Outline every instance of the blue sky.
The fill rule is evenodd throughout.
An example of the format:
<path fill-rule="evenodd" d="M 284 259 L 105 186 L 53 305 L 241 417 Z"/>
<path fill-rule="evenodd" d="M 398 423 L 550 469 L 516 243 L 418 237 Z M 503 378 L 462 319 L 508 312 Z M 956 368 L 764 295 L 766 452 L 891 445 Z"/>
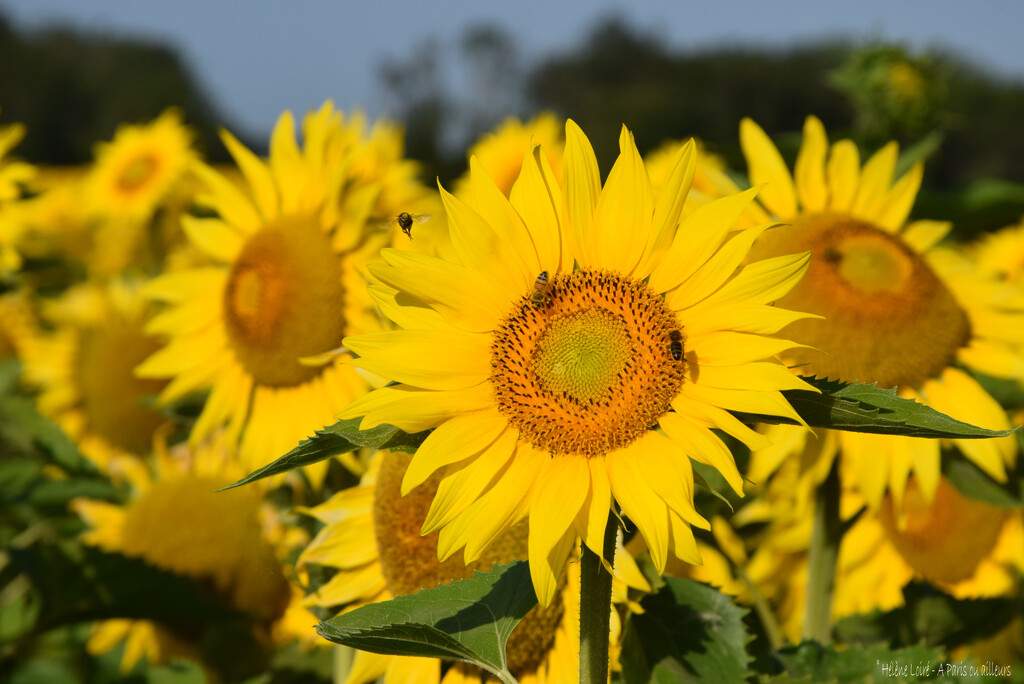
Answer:
<path fill-rule="evenodd" d="M 654 1 L 648 2 L 529 0 L 500 3 L 464 0 L 400 1 L 251 0 L 0 0 L 0 12 L 21 29 L 36 29 L 58 21 L 86 31 L 150 37 L 177 48 L 200 83 L 226 116 L 254 134 L 266 133 L 283 109 L 301 111 L 318 106 L 329 96 L 342 109 L 362 108 L 374 116 L 383 113 L 384 95 L 377 78 L 377 68 L 384 59 L 408 59 L 422 41 L 432 38 L 454 55 L 465 27 L 484 22 L 499 24 L 514 38 L 524 62 L 575 46 L 597 20 L 614 12 L 628 19 L 634 27 L 655 32 L 667 45 L 687 50 L 729 45 L 783 46 L 831 37 L 898 40 L 914 50 L 938 45 L 1008 78 L 1024 81 L 1024 50 L 1020 38 L 1024 25 L 1024 3 L 1014 0 L 989 0 L 979 3 L 956 3 L 937 0 L 860 0 L 856 3 L 819 0 Z"/>

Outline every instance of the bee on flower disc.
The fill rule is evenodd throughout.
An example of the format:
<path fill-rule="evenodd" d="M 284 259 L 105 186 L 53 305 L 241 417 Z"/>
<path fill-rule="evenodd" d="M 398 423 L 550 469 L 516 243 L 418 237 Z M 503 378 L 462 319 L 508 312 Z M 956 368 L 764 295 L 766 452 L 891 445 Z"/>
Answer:
<path fill-rule="evenodd" d="M 377 225 L 383 229 L 387 229 L 396 223 L 407 237 L 412 241 L 412 228 L 413 224 L 421 224 L 431 219 L 433 215 L 425 214 L 421 214 L 415 215 L 408 212 L 401 212 L 393 218 L 382 221 Z"/>
<path fill-rule="evenodd" d="M 678 362 L 682 359 L 683 350 L 682 341 L 682 335 L 680 331 L 676 330 L 672 330 L 669 334 L 670 341 L 670 352 L 674 360 Z"/>
<path fill-rule="evenodd" d="M 547 271 L 542 271 L 537 277 L 534 284 L 534 291 L 531 297 L 531 303 L 534 308 L 539 308 L 544 302 L 548 291 L 550 287 L 549 276 Z"/>

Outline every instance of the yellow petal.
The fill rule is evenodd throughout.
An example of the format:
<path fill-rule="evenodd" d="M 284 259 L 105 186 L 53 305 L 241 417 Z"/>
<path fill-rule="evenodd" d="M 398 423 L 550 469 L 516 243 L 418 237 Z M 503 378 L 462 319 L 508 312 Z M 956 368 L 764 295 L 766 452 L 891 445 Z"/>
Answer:
<path fill-rule="evenodd" d="M 601 457 L 588 458 L 590 486 L 586 501 L 575 521 L 577 533 L 585 544 L 597 555 L 603 557 L 604 536 L 611 507 L 611 492 L 607 474 L 605 459 Z"/>
<path fill-rule="evenodd" d="M 573 522 L 585 502 L 590 486 L 589 472 L 585 457 L 569 456 L 553 456 L 538 477 L 530 507 L 528 548 L 531 574 L 539 603 L 544 606 L 550 605 L 556 591 L 558 578 L 564 569 L 567 558 L 575 539 L 575 530 Z"/>
<path fill-rule="evenodd" d="M 524 158 L 521 173 L 514 185 L 510 194 L 510 202 L 521 217 L 532 238 L 541 268 L 553 274 L 559 271 L 562 265 L 562 241 L 559 210 L 555 203 L 561 203 L 561 191 L 556 182 L 543 171 L 548 162 L 542 158 L 541 148 L 535 145 Z"/>
<path fill-rule="evenodd" d="M 485 447 L 476 455 L 464 463 L 447 468 L 428 511 L 421 529 L 421 534 L 428 534 L 452 521 L 456 516 L 462 513 L 480 497 L 495 478 L 500 478 L 503 470 L 513 455 L 518 437 L 517 430 L 504 430 L 493 443 Z M 442 454 L 438 460 L 448 460 Z"/>
<path fill-rule="evenodd" d="M 262 218 L 249 199 L 230 181 L 221 174 L 202 162 L 195 161 L 191 166 L 192 170 L 209 191 L 209 195 L 199 195 L 197 199 L 200 203 L 215 208 L 222 219 L 236 228 L 246 233 L 255 232 L 262 224 Z"/>
<path fill-rule="evenodd" d="M 660 263 L 652 272 L 649 283 L 656 292 L 667 292 L 685 281 L 714 255 L 745 209 L 750 206 L 758 191 L 756 187 L 743 192 L 718 199 L 700 207 L 684 217 L 669 249 Z"/>
<path fill-rule="evenodd" d="M 811 258 L 811 252 L 800 253 L 761 260 L 745 266 L 719 290 L 715 297 L 735 302 L 741 301 L 749 303 L 768 304 L 784 296 L 800 281 L 806 272 Z"/>
<path fill-rule="evenodd" d="M 439 258 L 417 253 L 391 249 L 385 249 L 380 252 L 387 264 L 374 263 L 367 266 L 368 270 L 383 282 L 398 290 L 406 292 L 437 310 L 446 321 L 465 330 L 480 332 L 493 330 L 510 305 L 490 283 L 464 267 Z"/>
<path fill-rule="evenodd" d="M 652 187 L 641 157 L 635 145 L 632 134 L 623 126 L 619 138 L 620 153 L 598 198 L 594 226 L 598 257 L 602 266 L 626 275 L 631 275 L 636 268 L 650 236 L 654 207 Z"/>
<path fill-rule="evenodd" d="M 900 236 L 906 244 L 919 253 L 925 253 L 940 242 L 949 232 L 952 228 L 952 223 L 943 221 L 923 220 L 917 220 L 907 226 Z"/>
<path fill-rule="evenodd" d="M 464 389 L 478 384 L 490 377 L 491 339 L 489 335 L 459 331 L 427 330 L 414 331 L 396 330 L 344 338 L 343 345 L 361 356 L 347 362 L 397 382 L 427 389 L 442 390 Z"/>
<path fill-rule="evenodd" d="M 708 430 L 679 413 L 669 412 L 659 418 L 659 424 L 671 440 L 680 446 L 690 456 L 698 461 L 714 468 L 720 472 L 731 487 L 739 496 L 743 496 L 742 478 L 731 453 L 718 437 Z M 707 525 L 700 516 L 696 519 L 687 516 L 683 510 L 676 509 L 676 512 L 692 524 L 700 525 L 700 521 Z"/>
<path fill-rule="evenodd" d="M 918 162 L 902 177 L 891 188 L 884 199 L 875 222 L 879 226 L 886 229 L 892 233 L 896 233 L 904 224 L 911 211 L 923 178 L 924 166 L 923 162 Z"/>
<path fill-rule="evenodd" d="M 667 504 L 669 508 L 684 519 L 707 529 L 710 525 L 698 513 L 694 506 L 694 484 L 692 468 L 688 455 L 679 443 L 654 431 L 648 431 L 637 443 L 636 453 L 643 456 L 639 468 L 651 488 Z"/>
<path fill-rule="evenodd" d="M 215 218 L 201 219 L 189 216 L 182 216 L 181 221 L 182 229 L 192 244 L 207 255 L 223 262 L 233 262 L 241 250 L 244 244 L 244 238 L 233 228 L 223 221 Z"/>
<path fill-rule="evenodd" d="M 793 180 L 788 168 L 774 144 L 761 127 L 749 118 L 744 118 L 740 125 L 740 142 L 748 166 L 751 185 L 767 185 L 760 194 L 761 203 L 776 216 L 786 218 L 794 216 L 797 212 L 797 203 Z"/>
<path fill-rule="evenodd" d="M 691 188 L 696 168 L 697 156 L 695 142 L 691 139 L 681 146 L 674 159 L 667 179 L 661 189 L 654 212 L 651 237 L 646 245 L 636 277 L 643 278 L 650 274 L 659 261 L 663 253 L 671 246 L 678 227 L 682 209 Z"/>
<path fill-rule="evenodd" d="M 271 220 L 279 216 L 278 199 L 278 194 L 270 171 L 266 164 L 241 143 L 228 130 L 221 130 L 219 135 L 252 189 L 255 203 L 265 220 Z"/>
<path fill-rule="evenodd" d="M 636 524 L 648 546 L 655 567 L 659 573 L 664 571 L 669 545 L 669 518 L 667 505 L 651 488 L 640 469 L 642 455 L 636 451 L 637 441 L 625 448 L 611 453 L 606 458 L 608 475 L 615 500 L 621 505 L 623 513 Z"/>
<path fill-rule="evenodd" d="M 817 117 L 809 116 L 804 123 L 802 144 L 796 160 L 794 171 L 795 181 L 803 211 L 808 212 L 817 212 L 825 209 L 828 202 L 828 189 L 825 177 L 825 167 L 828 148 L 827 136 L 823 125 Z"/>
<path fill-rule="evenodd" d="M 569 227 L 573 232 L 579 253 L 578 257 L 582 267 L 597 267 L 601 265 L 598 255 L 597 237 L 594 233 L 594 213 L 601 188 L 599 168 L 590 142 L 576 123 L 570 119 L 566 121 L 566 142 L 564 154 L 564 191 L 566 219 Z"/>
<path fill-rule="evenodd" d="M 866 220 L 875 221 L 882 208 L 887 193 L 892 183 L 896 163 L 898 155 L 898 144 L 892 141 L 884 146 L 868 159 L 861 171 L 859 186 L 850 210 L 853 215 Z"/>
<path fill-rule="evenodd" d="M 830 202 L 829 208 L 834 211 L 848 211 L 853 202 L 858 185 L 860 170 L 859 152 L 855 144 L 849 140 L 841 140 L 832 146 L 827 166 L 828 181 Z"/>
<path fill-rule="evenodd" d="M 672 309 L 683 310 L 713 295 L 728 279 L 734 275 L 741 262 L 745 259 L 753 243 L 769 226 L 763 225 L 746 229 L 737 233 L 712 257 L 704 264 L 685 282 L 667 295 L 666 301 Z"/>
<path fill-rule="evenodd" d="M 485 171 L 479 159 L 474 155 L 470 160 L 470 186 L 474 200 L 473 204 L 498 235 L 498 240 L 507 244 L 508 258 L 517 262 L 515 267 L 528 273 L 538 274 L 542 269 L 532 238 L 522 219 L 512 206 L 507 198 Z"/>
<path fill-rule="evenodd" d="M 360 429 L 370 429 L 382 424 L 391 424 L 409 433 L 413 433 L 437 427 L 443 422 L 462 413 L 469 413 L 494 406 L 493 394 L 489 381 L 463 389 L 451 391 L 435 391 L 400 385 L 383 387 L 355 400 L 340 413 L 339 418 L 344 419 L 364 416 Z"/>
<path fill-rule="evenodd" d="M 401 492 L 403 497 L 424 482 L 438 469 L 478 454 L 488 448 L 508 426 L 508 421 L 493 408 L 485 410 L 456 416 L 441 425 L 429 435 L 419 448 L 410 463 L 403 478 Z"/>

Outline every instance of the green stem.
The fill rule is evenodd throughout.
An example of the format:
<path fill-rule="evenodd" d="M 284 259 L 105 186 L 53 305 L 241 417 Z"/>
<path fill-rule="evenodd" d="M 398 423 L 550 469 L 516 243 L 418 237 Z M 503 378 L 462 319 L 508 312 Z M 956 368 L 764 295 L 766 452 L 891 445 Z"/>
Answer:
<path fill-rule="evenodd" d="M 608 680 L 610 616 L 611 610 L 612 576 L 605 568 L 601 558 L 584 544 L 581 563 L 580 640 L 580 659 L 579 684 L 605 684 Z M 618 528 L 618 519 L 610 514 L 603 542 L 603 556 L 610 567 L 614 559 L 615 542 Z"/>
<path fill-rule="evenodd" d="M 835 461 L 828 475 L 816 492 L 813 529 L 808 559 L 808 578 L 806 594 L 806 610 L 802 637 L 806 639 L 814 640 L 821 644 L 831 643 L 831 611 L 837 561 L 841 532 L 841 524 L 839 512 L 840 486 L 838 471 L 838 461 Z"/>

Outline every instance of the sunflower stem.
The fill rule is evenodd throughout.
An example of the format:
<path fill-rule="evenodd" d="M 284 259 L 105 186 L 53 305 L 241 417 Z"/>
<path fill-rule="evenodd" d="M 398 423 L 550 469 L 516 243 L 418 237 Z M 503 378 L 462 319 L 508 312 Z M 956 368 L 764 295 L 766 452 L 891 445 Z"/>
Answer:
<path fill-rule="evenodd" d="M 802 637 L 823 644 L 831 643 L 831 611 L 837 561 L 841 532 L 841 525 L 839 509 L 840 499 L 840 483 L 837 465 L 834 461 L 827 477 L 817 489 L 816 495 L 813 528 L 808 559 L 808 574 L 805 618 Z"/>
<path fill-rule="evenodd" d="M 581 565 L 580 634 L 580 657 L 579 684 L 604 684 L 608 681 L 610 620 L 612 588 L 612 576 L 605 566 L 611 567 L 614 560 L 615 541 L 618 529 L 618 518 L 610 514 L 606 527 L 603 543 L 603 559 L 583 543 Z"/>

